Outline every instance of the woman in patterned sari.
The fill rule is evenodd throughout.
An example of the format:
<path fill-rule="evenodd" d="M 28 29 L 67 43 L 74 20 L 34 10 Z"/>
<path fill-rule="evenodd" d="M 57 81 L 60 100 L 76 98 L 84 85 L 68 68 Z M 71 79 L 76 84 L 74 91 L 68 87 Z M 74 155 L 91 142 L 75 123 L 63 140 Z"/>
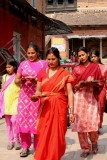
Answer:
<path fill-rule="evenodd" d="M 100 132 L 102 127 L 103 119 L 104 112 L 106 101 L 106 85 L 104 84 L 103 88 L 100 93 L 99 98 L 99 109 L 100 119 L 99 130 L 99 134 Z M 91 58 L 92 62 L 97 63 L 99 65 L 102 75 L 104 79 L 105 82 L 106 80 L 106 75 L 105 74 L 107 70 L 107 66 L 105 66 L 105 65 L 101 63 L 100 56 L 100 54 L 98 50 L 92 50 L 91 53 Z"/>
<path fill-rule="evenodd" d="M 48 50 L 47 55 L 47 60 L 49 67 L 41 70 L 38 76 L 38 79 L 37 90 L 35 94 L 32 98 L 32 100 L 36 101 L 39 97 L 41 99 L 41 103 L 39 111 L 38 124 L 38 143 L 36 151 L 34 155 L 34 159 L 37 160 L 60 160 L 63 155 L 65 151 L 66 144 L 65 143 L 65 135 L 67 127 L 67 113 L 68 103 L 71 113 L 70 117 L 72 123 L 74 119 L 73 112 L 73 95 L 71 83 L 73 80 L 71 74 L 70 76 L 70 72 L 60 67 L 60 59 L 59 52 L 57 48 L 52 47 L 52 48 Z M 65 89 L 68 95 L 68 99 L 65 93 Z"/>
<path fill-rule="evenodd" d="M 47 62 L 43 60 L 39 60 L 38 58 L 38 54 L 39 52 L 38 48 L 34 43 L 30 43 L 27 50 L 27 54 L 28 60 L 22 61 L 18 69 L 15 81 L 15 83 L 20 85 L 21 87 L 18 103 L 18 107 L 17 126 L 17 132 L 19 132 L 20 133 L 22 150 L 20 154 L 20 157 L 25 157 L 27 156 L 29 152 L 29 148 L 31 144 L 31 134 L 34 134 L 34 149 L 36 149 L 37 141 L 37 129 L 36 127 L 38 111 L 39 101 L 35 102 L 31 101 L 31 96 L 35 93 L 36 89 L 36 85 L 37 81 L 36 81 L 39 71 L 45 66 L 47 66 Z"/>
<path fill-rule="evenodd" d="M 84 47 L 80 47 L 78 50 L 78 57 L 80 61 L 80 65 L 76 66 L 73 70 L 72 76 L 73 76 L 75 84 L 74 85 L 74 93 L 75 91 L 74 98 L 74 107 L 75 121 L 72 126 L 72 130 L 78 132 L 79 141 L 80 143 L 81 149 L 83 149 L 83 154 L 82 152 L 81 157 L 87 157 L 91 151 L 94 153 L 96 153 L 98 149 L 97 143 L 98 139 L 99 118 L 98 105 L 98 96 L 100 92 L 101 88 L 99 88 L 103 85 L 101 81 L 99 80 L 102 80 L 101 72 L 99 66 L 96 64 L 90 62 L 89 59 L 89 55 L 86 48 Z M 90 139 L 91 145 L 88 141 L 88 137 Z"/>

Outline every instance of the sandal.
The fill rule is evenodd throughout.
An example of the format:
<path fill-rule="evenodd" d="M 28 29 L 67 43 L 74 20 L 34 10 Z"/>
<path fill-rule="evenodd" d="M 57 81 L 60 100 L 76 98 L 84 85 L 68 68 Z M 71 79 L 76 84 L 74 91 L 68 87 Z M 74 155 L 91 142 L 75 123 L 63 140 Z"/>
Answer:
<path fill-rule="evenodd" d="M 14 144 L 11 144 L 11 143 L 7 145 L 7 149 L 10 150 L 12 150 L 14 148 Z"/>
<path fill-rule="evenodd" d="M 92 151 L 95 155 L 97 153 L 98 149 L 98 144 L 96 143 L 97 144 L 92 144 Z"/>
<path fill-rule="evenodd" d="M 22 149 L 22 151 L 20 153 L 20 157 L 27 157 L 29 154 L 29 149 Z"/>
<path fill-rule="evenodd" d="M 20 142 L 16 142 L 15 145 L 15 150 L 20 150 L 21 148 Z"/>
<path fill-rule="evenodd" d="M 89 152 L 85 152 L 85 151 L 80 155 L 82 158 L 86 158 L 89 154 Z"/>

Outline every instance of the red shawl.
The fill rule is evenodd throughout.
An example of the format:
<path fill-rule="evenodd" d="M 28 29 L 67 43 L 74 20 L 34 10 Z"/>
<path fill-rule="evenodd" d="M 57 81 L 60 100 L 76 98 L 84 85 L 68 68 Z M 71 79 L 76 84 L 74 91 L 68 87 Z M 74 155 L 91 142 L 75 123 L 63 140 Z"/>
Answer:
<path fill-rule="evenodd" d="M 101 72 L 101 71 L 98 64 L 92 63 L 90 63 L 86 68 L 81 74 L 82 75 L 77 76 L 79 75 L 76 75 L 75 67 L 72 74 L 75 80 L 74 83 L 74 87 L 75 89 L 75 85 L 82 81 L 86 81 L 89 76 L 91 76 L 95 79 L 92 80 L 101 80 L 102 82 L 103 78 Z M 102 88 L 99 89 L 95 87 L 94 88 L 94 95 L 97 100 L 98 98 L 98 94 L 100 93 L 101 89 Z M 101 82 L 99 83 L 102 84 L 103 87 L 103 83 Z M 82 65 L 81 63 L 80 65 Z"/>

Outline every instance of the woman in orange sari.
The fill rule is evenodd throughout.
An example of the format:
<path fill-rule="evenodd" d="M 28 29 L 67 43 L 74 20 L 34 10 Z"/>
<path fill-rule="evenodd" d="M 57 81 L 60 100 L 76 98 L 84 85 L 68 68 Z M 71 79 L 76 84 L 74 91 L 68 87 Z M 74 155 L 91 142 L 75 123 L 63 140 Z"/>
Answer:
<path fill-rule="evenodd" d="M 74 120 L 73 109 L 73 95 L 72 86 L 71 84 L 73 80 L 71 74 L 70 76 L 70 72 L 60 67 L 60 59 L 59 52 L 57 48 L 52 47 L 52 48 L 48 50 L 47 55 L 48 68 L 44 69 L 41 70 L 38 76 L 37 90 L 35 94 L 31 99 L 34 101 L 38 100 L 39 97 L 41 99 L 41 103 L 39 111 L 38 126 L 38 143 L 36 151 L 34 155 L 34 159 L 37 160 L 60 160 L 63 155 L 64 154 L 66 145 L 65 140 L 65 135 L 67 128 L 67 109 L 69 104 L 70 113 L 71 111 L 70 118 L 71 122 L 75 121 Z M 67 91 L 68 97 L 68 99 L 66 95 L 65 90 Z"/>

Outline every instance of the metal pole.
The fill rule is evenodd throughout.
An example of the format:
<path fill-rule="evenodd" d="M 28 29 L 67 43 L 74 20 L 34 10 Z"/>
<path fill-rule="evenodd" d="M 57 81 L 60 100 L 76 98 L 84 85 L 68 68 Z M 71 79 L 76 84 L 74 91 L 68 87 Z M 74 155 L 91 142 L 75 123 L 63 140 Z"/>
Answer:
<path fill-rule="evenodd" d="M 85 37 L 83 40 L 83 47 L 85 47 Z"/>
<path fill-rule="evenodd" d="M 102 38 L 100 38 L 100 58 L 102 59 L 103 58 L 102 55 Z"/>

